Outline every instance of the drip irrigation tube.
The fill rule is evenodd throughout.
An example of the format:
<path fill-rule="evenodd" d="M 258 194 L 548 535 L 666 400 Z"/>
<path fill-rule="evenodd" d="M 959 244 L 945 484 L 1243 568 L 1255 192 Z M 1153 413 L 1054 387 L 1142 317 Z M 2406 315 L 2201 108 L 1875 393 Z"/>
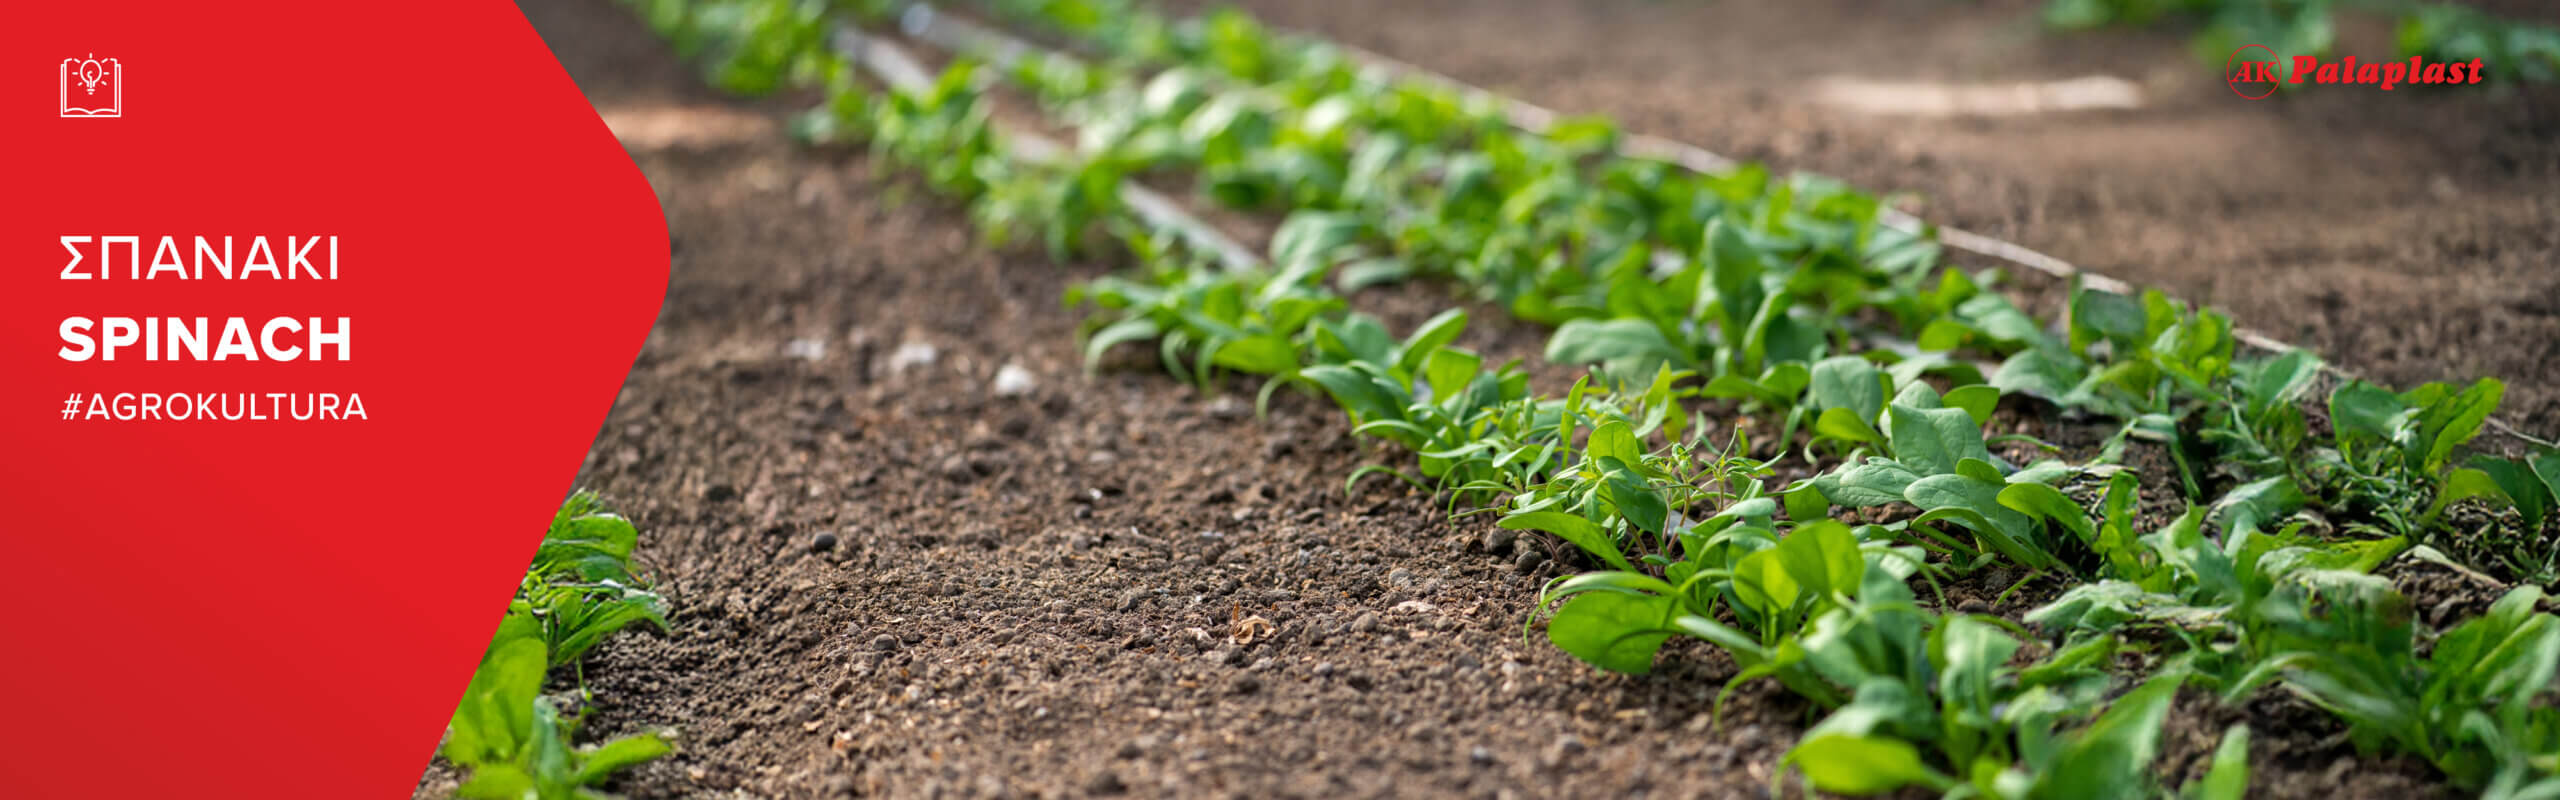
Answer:
<path fill-rule="evenodd" d="M 1225 267 L 1234 271 L 1260 268 L 1262 259 L 1227 235 L 1184 211 L 1174 201 L 1133 181 L 1124 180 L 1116 187 L 1122 201 L 1135 214 L 1154 227 L 1176 231 L 1186 240 L 1213 253 Z M 850 26 L 839 29 L 833 41 L 837 51 L 882 82 L 898 90 L 911 92 L 927 90 L 934 81 L 921 64 L 894 43 L 866 35 Z M 1004 138 L 1014 157 L 1032 163 L 1056 163 L 1064 158 L 1068 150 L 1058 143 L 1026 130 L 1006 130 Z"/>

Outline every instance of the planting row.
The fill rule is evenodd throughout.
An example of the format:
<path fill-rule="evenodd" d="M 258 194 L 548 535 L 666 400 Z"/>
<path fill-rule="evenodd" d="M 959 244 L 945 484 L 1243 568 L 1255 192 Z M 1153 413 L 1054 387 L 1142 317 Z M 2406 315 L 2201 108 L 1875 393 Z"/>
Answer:
<path fill-rule="evenodd" d="M 581 657 L 608 636 L 632 625 L 646 623 L 666 629 L 662 600 L 631 567 L 638 531 L 627 519 L 604 510 L 595 496 L 581 491 L 566 500 L 547 531 L 455 713 L 440 754 L 469 773 L 457 790 L 458 796 L 486 800 L 575 800 L 604 797 L 593 789 L 614 772 L 667 754 L 670 746 L 657 735 L 641 734 L 583 746 L 572 744 L 590 701 L 582 677 L 556 699 L 544 691 L 549 674 L 558 669 L 577 671 Z M 562 701 L 578 711 L 564 718 Z"/>
<path fill-rule="evenodd" d="M 1321 44 L 1274 35 L 1232 12 L 1179 22 L 1132 7 L 1071 2 L 1007 3 L 988 12 L 1074 42 L 1095 61 L 1036 51 L 985 52 L 1002 70 L 956 66 L 929 88 L 873 93 L 828 46 L 838 20 L 819 6 L 779 2 L 647 3 L 651 18 L 738 89 L 816 82 L 829 99 L 802 129 L 825 140 L 856 141 L 962 202 L 993 236 L 1035 236 L 1055 251 L 1125 255 L 1133 273 L 1080 287 L 1070 299 L 1097 308 L 1089 353 L 1151 340 L 1169 370 L 1205 384 L 1228 372 L 1325 393 L 1401 460 L 1368 468 L 1448 493 L 1457 508 L 1570 541 L 1610 570 L 1561 579 L 1544 591 L 1548 639 L 1599 667 L 1641 673 L 1670 636 L 1698 637 L 1744 665 L 1735 682 L 1775 679 L 1828 712 L 1787 757 L 1817 789 L 1861 793 L 1918 785 L 1954 795 L 2150 794 L 2159 723 L 2181 685 L 2235 699 L 2280 688 L 2337 713 L 2360 744 L 2422 757 L 2463 788 L 2538 796 L 2554 792 L 2560 717 L 2543 701 L 2560 662 L 2560 631 L 2528 587 L 2445 632 L 2422 632 L 2375 567 L 2406 552 L 2454 551 L 2499 574 L 2539 582 L 2553 569 L 2543 532 L 2560 480 L 2560 455 L 2465 456 L 2501 389 L 2495 381 L 2396 392 L 2351 382 L 2306 408 L 2318 361 L 2303 352 L 2240 360 L 2227 318 L 2162 298 L 2073 290 L 2060 325 L 2042 323 L 1994 290 L 1998 277 L 1939 265 L 1933 241 L 1878 224 L 1879 200 L 1823 180 L 1775 178 L 1752 166 L 1709 175 L 1618 153 L 1616 128 L 1595 118 L 1528 132 L 1443 90 L 1366 75 Z M 1451 346 L 1467 319 L 1453 310 L 1399 339 L 1343 298 L 1359 284 L 1437 277 L 1530 321 L 1556 325 L 1547 358 L 1599 367 L 1559 397 L 1536 394 L 1521 369 Z M 1265 267 L 1234 269 L 1136 221 L 1118 188 L 1134 177 L 1193 180 L 1200 201 L 1283 215 Z M 1935 611 L 1914 592 L 1991 566 L 2020 567 L 2076 584 L 2025 621 Z M 1000 79 L 1078 131 L 1081 146 L 1066 159 L 1023 162 L 1001 146 L 986 88 Z M 2076 465 L 1983 429 L 2007 407 L 2116 420 L 2096 459 Z M 2132 446 L 2164 449 L 2176 475 L 2154 476 L 2189 509 L 2153 531 L 2135 529 L 2140 480 L 2119 461 Z M 1775 422 L 1775 442 L 1709 441 L 1708 410 L 1739 410 Z M 2192 792 L 2230 797 L 2246 784 L 2244 728 Z M 1787 460 L 1801 480 L 1772 486 L 1773 465 Z"/>

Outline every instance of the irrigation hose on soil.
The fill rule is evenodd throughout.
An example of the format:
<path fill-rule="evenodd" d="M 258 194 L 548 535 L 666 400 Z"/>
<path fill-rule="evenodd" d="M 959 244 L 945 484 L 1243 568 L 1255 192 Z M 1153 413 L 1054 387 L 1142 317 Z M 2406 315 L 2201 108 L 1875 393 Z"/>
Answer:
<path fill-rule="evenodd" d="M 1176 231 L 1188 241 L 1215 254 L 1223 266 L 1234 271 L 1260 268 L 1262 259 L 1227 235 L 1181 210 L 1176 202 L 1131 180 L 1122 180 L 1116 190 L 1127 207 L 1151 225 Z M 917 92 L 929 90 L 934 81 L 920 63 L 894 43 L 873 37 L 850 27 L 839 28 L 833 41 L 837 51 L 885 84 L 900 91 Z M 1030 131 L 1007 129 L 1004 137 L 1015 158 L 1034 163 L 1053 163 L 1065 158 L 1066 147 Z"/>

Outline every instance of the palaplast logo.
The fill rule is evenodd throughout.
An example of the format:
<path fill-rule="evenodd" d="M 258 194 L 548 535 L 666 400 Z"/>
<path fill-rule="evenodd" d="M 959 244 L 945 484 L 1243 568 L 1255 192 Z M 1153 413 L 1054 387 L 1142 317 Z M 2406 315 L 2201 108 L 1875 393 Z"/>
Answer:
<path fill-rule="evenodd" d="M 2483 82 L 2485 59 L 2475 58 L 2462 62 L 2430 62 L 2421 56 L 2411 56 L 2404 60 L 2362 61 L 2351 55 L 2330 62 L 2316 55 L 2297 55 L 2285 60 L 2267 45 L 2249 44 L 2236 49 L 2226 61 L 2226 83 L 2235 94 L 2246 99 L 2264 99 L 2289 86 L 2346 84 L 2371 86 L 2387 92 L 2406 85 L 2469 85 Z"/>

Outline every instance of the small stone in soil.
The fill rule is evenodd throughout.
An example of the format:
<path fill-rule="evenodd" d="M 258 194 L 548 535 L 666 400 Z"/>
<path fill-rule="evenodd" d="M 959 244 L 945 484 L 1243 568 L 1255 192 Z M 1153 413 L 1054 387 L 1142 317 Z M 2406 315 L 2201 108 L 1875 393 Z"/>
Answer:
<path fill-rule="evenodd" d="M 838 536 L 831 532 L 820 532 L 814 536 L 810 544 L 812 550 L 818 552 L 832 551 L 838 544 Z"/>
<path fill-rule="evenodd" d="M 870 644 L 873 650 L 888 652 L 896 651 L 901 645 L 900 639 L 891 634 L 881 634 L 873 639 Z"/>
<path fill-rule="evenodd" d="M 1231 683 L 1231 689 L 1237 695 L 1252 694 L 1258 691 L 1260 687 L 1260 680 L 1249 674 L 1237 676 Z"/>
<path fill-rule="evenodd" d="M 1972 614 L 1982 614 L 1991 612 L 1992 608 L 1989 604 L 1978 598 L 1969 598 L 1959 603 L 1958 612 Z"/>
<path fill-rule="evenodd" d="M 1126 791 L 1126 786 L 1116 774 L 1106 770 L 1098 773 L 1088 780 L 1085 787 L 1088 793 L 1099 795 L 1115 795 Z"/>
<path fill-rule="evenodd" d="M 1024 437 L 1030 432 L 1032 424 L 1029 419 L 1022 417 L 1013 417 L 1005 420 L 999 427 L 999 432 L 1008 438 L 1019 439 Z"/>
<path fill-rule="evenodd" d="M 1544 760 L 1550 765 L 1559 764 L 1584 750 L 1585 746 L 1578 736 L 1566 734 L 1559 737 L 1550 747 Z"/>
<path fill-rule="evenodd" d="M 1364 633 L 1377 633 L 1380 628 L 1377 616 L 1374 612 L 1365 612 L 1353 623 L 1352 628 L 1355 632 Z"/>
<path fill-rule="evenodd" d="M 1374 681 L 1366 673 L 1354 672 L 1345 676 L 1345 683 L 1353 689 L 1364 692 L 1368 691 L 1374 687 Z"/>
<path fill-rule="evenodd" d="M 1031 372 L 1015 363 L 1007 363 L 999 369 L 994 378 L 991 387 L 992 393 L 999 397 L 1015 397 L 1031 393 L 1037 386 L 1037 379 Z"/>
<path fill-rule="evenodd" d="M 1510 529 L 1498 528 L 1489 529 L 1483 540 L 1483 546 L 1488 553 L 1497 556 L 1504 556 L 1509 554 L 1517 537 L 1517 532 Z"/>
<path fill-rule="evenodd" d="M 1543 564 L 1546 558 L 1534 549 L 1524 549 L 1514 561 L 1514 568 L 1516 572 L 1523 574 L 1535 573 Z"/>
<path fill-rule="evenodd" d="M 1476 746 L 1471 749 L 1469 757 L 1475 763 L 1481 765 L 1491 765 L 1496 761 L 1490 750 L 1482 746 Z"/>
<path fill-rule="evenodd" d="M 931 365 L 938 360 L 938 350 L 932 345 L 928 343 L 910 341 L 902 344 L 892 353 L 888 363 L 889 370 L 894 373 L 903 371 L 909 367 Z"/>

